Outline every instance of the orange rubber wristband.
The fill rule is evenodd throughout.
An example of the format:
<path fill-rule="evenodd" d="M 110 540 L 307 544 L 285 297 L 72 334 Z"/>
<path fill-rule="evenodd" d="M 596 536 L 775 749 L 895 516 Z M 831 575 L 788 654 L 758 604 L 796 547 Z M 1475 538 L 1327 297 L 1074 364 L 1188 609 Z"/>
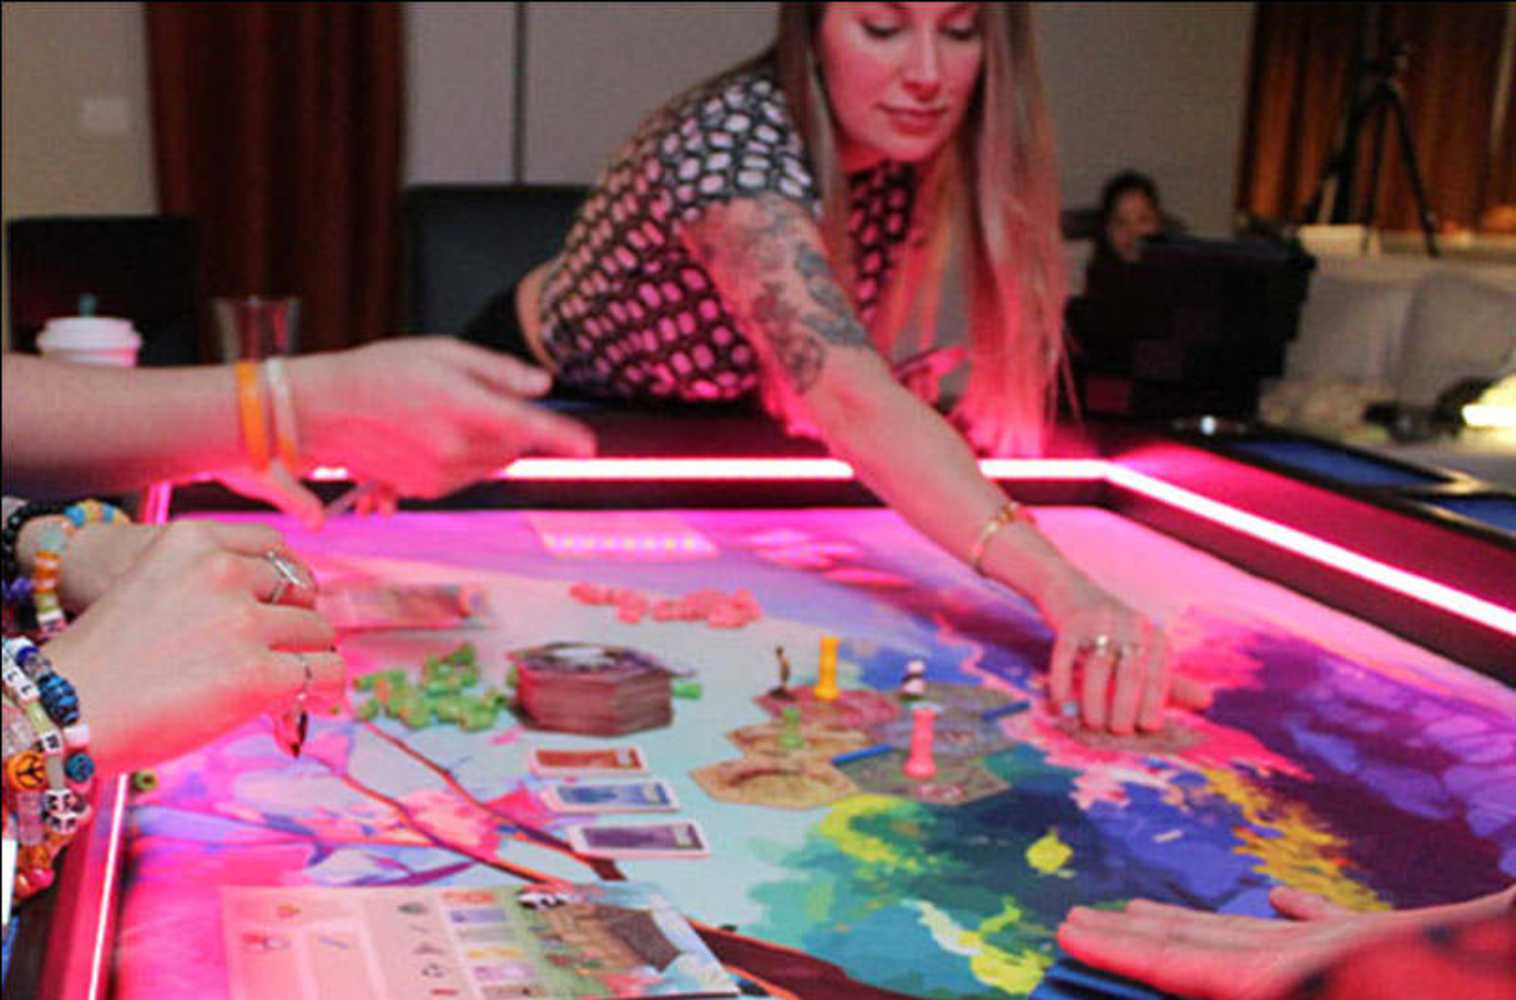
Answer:
<path fill-rule="evenodd" d="M 238 361 L 234 365 L 241 428 L 250 463 L 255 471 L 261 472 L 267 469 L 270 459 L 270 447 L 268 431 L 262 400 L 258 366 L 254 361 Z"/>

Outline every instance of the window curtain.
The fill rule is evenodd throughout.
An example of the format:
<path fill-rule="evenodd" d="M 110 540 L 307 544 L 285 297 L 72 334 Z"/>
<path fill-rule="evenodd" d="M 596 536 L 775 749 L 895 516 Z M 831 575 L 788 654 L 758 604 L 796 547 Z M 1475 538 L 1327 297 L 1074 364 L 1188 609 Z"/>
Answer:
<path fill-rule="evenodd" d="M 1502 155 L 1509 164 L 1511 152 L 1491 149 L 1492 121 L 1508 3 L 1487 3 L 1256 4 L 1247 111 L 1238 181 L 1238 208 L 1259 217 L 1305 221 L 1303 213 L 1341 140 L 1345 116 L 1359 58 L 1384 62 L 1397 42 L 1407 46 L 1406 69 L 1400 78 L 1411 139 L 1433 217 L 1442 224 L 1473 229 L 1482 213 L 1514 183 L 1499 173 Z M 1411 183 L 1405 169 L 1392 113 L 1388 109 L 1368 119 L 1359 138 L 1348 217 L 1361 221 L 1377 142 L 1383 162 L 1374 198 L 1376 226 L 1387 229 L 1414 229 L 1419 225 Z"/>
<path fill-rule="evenodd" d="M 292 294 L 302 298 L 299 340 L 301 351 L 339 348 L 372 339 L 394 328 L 398 263 L 396 208 L 402 168 L 403 42 L 401 3 L 300 3 L 145 3 L 158 191 L 163 213 L 189 215 L 199 223 L 203 259 L 201 288 L 207 295 Z M 216 357 L 208 324 L 202 323 L 208 356 Z"/>

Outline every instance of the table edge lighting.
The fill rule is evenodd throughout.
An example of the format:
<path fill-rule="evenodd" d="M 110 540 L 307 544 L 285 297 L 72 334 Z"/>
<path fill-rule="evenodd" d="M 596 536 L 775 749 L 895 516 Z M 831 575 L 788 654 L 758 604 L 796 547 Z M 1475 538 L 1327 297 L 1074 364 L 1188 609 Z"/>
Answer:
<path fill-rule="evenodd" d="M 495 480 L 530 481 L 607 481 L 630 480 L 663 481 L 848 481 L 856 478 L 853 468 L 845 462 L 831 458 L 758 457 L 718 458 L 621 457 L 578 459 L 542 458 L 520 458 L 490 476 Z M 1087 459 L 986 459 L 979 462 L 980 469 L 988 478 L 1098 481 L 1105 478 L 1107 461 Z M 349 471 L 341 467 L 317 467 L 306 477 L 317 482 L 349 481 Z"/>
<path fill-rule="evenodd" d="M 1108 463 L 1107 481 L 1291 552 L 1504 633 L 1516 637 L 1516 611 L 1374 559 L 1296 529 L 1200 495 L 1114 463 Z"/>

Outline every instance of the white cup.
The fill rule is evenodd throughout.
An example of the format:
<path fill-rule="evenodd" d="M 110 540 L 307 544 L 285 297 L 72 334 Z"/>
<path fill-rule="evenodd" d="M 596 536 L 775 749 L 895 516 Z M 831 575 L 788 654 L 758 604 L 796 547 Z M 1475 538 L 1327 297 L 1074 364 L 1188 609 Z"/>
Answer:
<path fill-rule="evenodd" d="M 50 359 L 68 362 L 109 366 L 134 367 L 142 340 L 128 319 L 105 317 L 71 316 L 54 318 L 47 321 L 37 340 L 37 345 L 42 354 Z"/>

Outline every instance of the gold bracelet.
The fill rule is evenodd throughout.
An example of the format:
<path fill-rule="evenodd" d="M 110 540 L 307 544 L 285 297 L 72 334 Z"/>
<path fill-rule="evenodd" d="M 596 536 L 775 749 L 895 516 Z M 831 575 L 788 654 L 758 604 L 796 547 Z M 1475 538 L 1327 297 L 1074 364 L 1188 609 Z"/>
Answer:
<path fill-rule="evenodd" d="M 970 550 L 969 562 L 976 574 L 984 576 L 982 562 L 990 540 L 1002 529 L 1011 523 L 1018 522 L 1032 523 L 1032 517 L 1017 501 L 1008 499 L 984 524 Z"/>

